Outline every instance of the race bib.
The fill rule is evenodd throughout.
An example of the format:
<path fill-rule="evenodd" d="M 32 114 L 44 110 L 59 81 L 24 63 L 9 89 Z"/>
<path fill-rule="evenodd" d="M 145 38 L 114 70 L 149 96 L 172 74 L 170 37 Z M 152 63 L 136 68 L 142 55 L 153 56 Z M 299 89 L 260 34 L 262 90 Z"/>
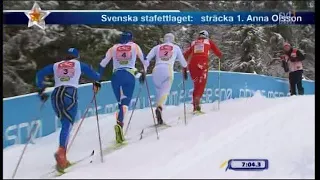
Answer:
<path fill-rule="evenodd" d="M 173 54 L 173 46 L 168 45 L 164 45 L 160 47 L 159 52 L 159 57 L 162 61 L 166 61 L 170 60 Z"/>
<path fill-rule="evenodd" d="M 194 47 L 194 53 L 204 53 L 204 44 L 202 43 L 198 43 L 200 44 L 195 44 Z"/>
<path fill-rule="evenodd" d="M 131 46 L 127 45 L 125 45 L 117 47 L 116 52 L 116 58 L 119 62 L 121 65 L 125 65 L 129 63 L 129 62 L 132 58 L 132 50 Z"/>
<path fill-rule="evenodd" d="M 75 73 L 75 63 L 73 62 L 62 62 L 58 64 L 57 69 L 57 76 L 60 80 L 60 81 L 64 82 L 68 81 L 72 78 L 74 77 Z"/>

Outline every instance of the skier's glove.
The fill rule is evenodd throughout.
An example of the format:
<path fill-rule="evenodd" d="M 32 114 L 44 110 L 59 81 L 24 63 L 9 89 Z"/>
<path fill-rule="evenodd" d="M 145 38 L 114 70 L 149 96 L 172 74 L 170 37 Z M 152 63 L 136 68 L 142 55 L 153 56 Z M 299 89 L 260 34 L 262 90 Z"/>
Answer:
<path fill-rule="evenodd" d="M 140 72 L 141 74 L 139 78 L 139 80 L 140 84 L 144 84 L 146 77 L 146 73 L 143 71 Z"/>
<path fill-rule="evenodd" d="M 48 95 L 44 93 L 45 88 L 41 88 L 43 89 L 38 89 L 38 94 L 40 98 L 40 99 L 43 103 L 46 102 L 49 96 Z"/>
<path fill-rule="evenodd" d="M 183 76 L 184 80 L 187 80 L 188 79 L 187 68 L 183 68 Z"/>
<path fill-rule="evenodd" d="M 101 88 L 101 83 L 96 81 L 96 82 L 93 83 L 93 89 L 94 93 L 97 93 Z"/>

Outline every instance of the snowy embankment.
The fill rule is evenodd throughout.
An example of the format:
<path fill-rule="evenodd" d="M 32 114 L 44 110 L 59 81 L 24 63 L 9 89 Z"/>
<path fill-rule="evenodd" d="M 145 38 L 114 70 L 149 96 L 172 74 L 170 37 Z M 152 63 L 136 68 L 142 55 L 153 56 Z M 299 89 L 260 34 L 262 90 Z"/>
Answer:
<path fill-rule="evenodd" d="M 228 100 L 221 103 L 221 109 L 217 112 L 215 104 L 207 104 L 202 107 L 208 113 L 193 118 L 189 117 L 187 127 L 183 121 L 183 106 L 171 106 L 166 108 L 164 112 L 164 119 L 173 126 L 160 132 L 160 139 L 157 141 L 155 133 L 138 141 L 141 129 L 153 123 L 152 115 L 149 108 L 137 110 L 134 115 L 127 136 L 136 141 L 119 150 L 104 156 L 104 163 L 100 162 L 96 122 L 94 117 L 85 120 L 68 156 L 71 161 L 87 156 L 92 150 L 96 152 L 92 163 L 85 162 L 74 167 L 71 171 L 59 178 L 184 178 L 314 178 L 315 150 L 314 138 L 315 120 L 315 107 L 313 95 L 270 99 L 257 95 L 252 98 Z M 45 178 L 45 174 L 51 171 L 54 164 L 53 154 L 57 148 L 58 132 L 46 137 L 38 139 L 35 144 L 29 145 L 15 178 Z M 222 163 L 231 158 L 263 158 L 269 160 L 269 170 L 252 172 L 225 171 L 225 167 L 220 167 Z M 23 148 L 23 144 L 4 149 L 4 178 L 10 178 Z M 113 115 L 104 115 L 99 117 L 104 149 L 114 139 L 113 126 L 115 122 Z M 192 109 L 188 106 L 188 110 Z"/>

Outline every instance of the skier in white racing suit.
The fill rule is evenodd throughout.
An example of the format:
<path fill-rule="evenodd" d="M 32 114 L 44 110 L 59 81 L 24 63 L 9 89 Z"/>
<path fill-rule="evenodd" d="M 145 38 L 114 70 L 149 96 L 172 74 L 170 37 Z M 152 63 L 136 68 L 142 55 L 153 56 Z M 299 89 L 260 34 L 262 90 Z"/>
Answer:
<path fill-rule="evenodd" d="M 167 33 L 164 37 L 164 43 L 156 46 L 151 49 L 146 58 L 146 63 L 149 67 L 149 63 L 154 57 L 156 61 L 152 74 L 153 82 L 155 87 L 156 93 L 156 102 L 157 106 L 155 110 L 158 124 L 163 124 L 162 113 L 163 107 L 165 104 L 168 96 L 170 92 L 172 83 L 174 78 L 174 73 L 173 69 L 175 61 L 178 60 L 183 67 L 183 75 L 184 79 L 187 79 L 187 63 L 183 55 L 181 48 L 173 43 L 175 42 L 175 36 L 171 33 Z"/>

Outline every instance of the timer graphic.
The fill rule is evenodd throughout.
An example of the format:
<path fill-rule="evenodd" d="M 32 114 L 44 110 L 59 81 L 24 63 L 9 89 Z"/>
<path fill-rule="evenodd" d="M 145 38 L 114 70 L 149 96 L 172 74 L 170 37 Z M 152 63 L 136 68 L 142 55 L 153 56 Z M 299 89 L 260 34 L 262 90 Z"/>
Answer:
<path fill-rule="evenodd" d="M 268 169 L 269 165 L 269 163 L 267 159 L 230 159 L 228 162 L 228 164 L 225 171 L 229 170 L 228 169 L 236 171 L 262 171 Z"/>

